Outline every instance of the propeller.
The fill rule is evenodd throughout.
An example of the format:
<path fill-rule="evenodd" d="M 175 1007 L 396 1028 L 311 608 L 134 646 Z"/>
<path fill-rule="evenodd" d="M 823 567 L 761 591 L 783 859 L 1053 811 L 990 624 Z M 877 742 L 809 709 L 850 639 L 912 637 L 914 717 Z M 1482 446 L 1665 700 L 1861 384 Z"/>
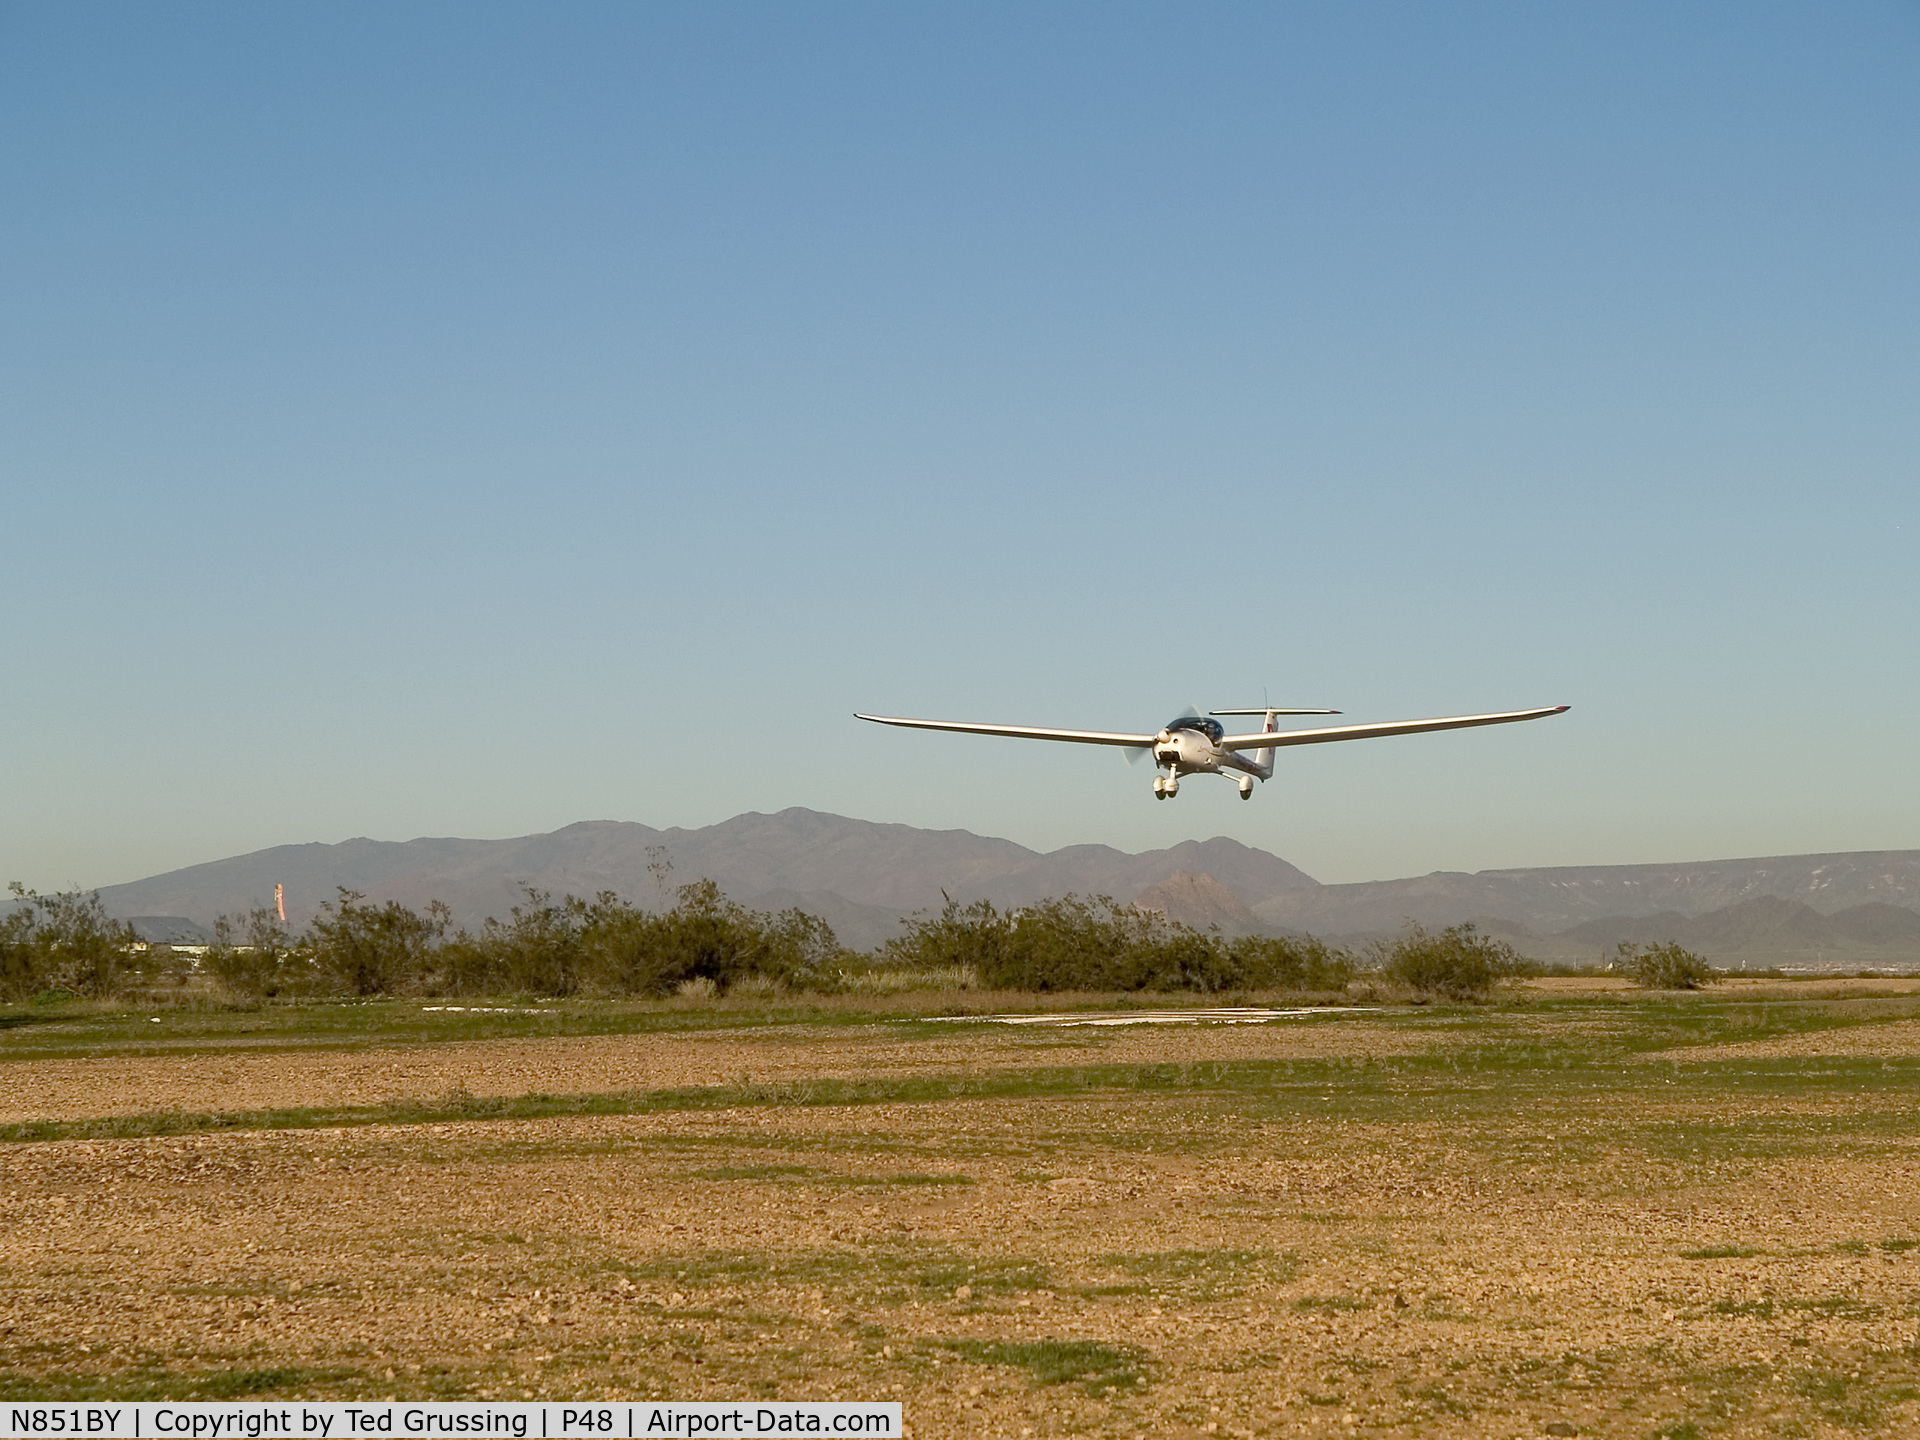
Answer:
<path fill-rule="evenodd" d="M 1125 747 L 1122 752 L 1129 765 L 1136 765 L 1151 754 L 1153 746 Z M 1201 713 L 1196 706 L 1190 703 L 1179 718 L 1199 718 Z"/>

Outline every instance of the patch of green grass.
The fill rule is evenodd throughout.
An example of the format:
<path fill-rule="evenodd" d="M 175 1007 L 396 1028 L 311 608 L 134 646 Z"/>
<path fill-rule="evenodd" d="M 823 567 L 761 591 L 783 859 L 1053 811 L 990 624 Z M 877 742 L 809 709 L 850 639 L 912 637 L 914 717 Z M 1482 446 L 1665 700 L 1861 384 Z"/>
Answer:
<path fill-rule="evenodd" d="M 36 1059 L 128 1053 L 231 1053 L 253 1049 L 339 1049 L 552 1036 L 665 1033 L 800 1025 L 841 1027 L 916 1021 L 941 1009 L 941 996 L 908 996 L 892 1001 L 840 1001 L 830 997 L 791 997 L 775 1002 L 724 999 L 695 1005 L 676 1000 L 605 1000 L 496 997 L 481 999 L 325 998 L 249 1002 L 194 991 L 169 1000 L 126 1003 L 64 1000 L 30 1010 L 0 1011 L 0 1025 L 33 1023 L 36 1032 L 9 1046 L 0 1059 Z"/>
<path fill-rule="evenodd" d="M 956 1257 L 939 1263 L 907 1262 L 897 1266 L 897 1271 L 920 1296 L 931 1298 L 954 1295 L 964 1286 L 969 1292 L 969 1298 L 1005 1297 L 1047 1287 L 1049 1277 L 1047 1269 L 1038 1262 L 1022 1259 Z"/>
<path fill-rule="evenodd" d="M 686 1178 L 719 1181 L 784 1179 L 803 1176 L 812 1177 L 822 1173 L 812 1167 L 799 1165 L 766 1164 L 762 1165 L 709 1167 L 686 1172 Z"/>
<path fill-rule="evenodd" d="M 57 1372 L 34 1374 L 0 1371 L 0 1400 L 41 1401 L 96 1400 L 223 1400 L 304 1391 L 359 1382 L 351 1388 L 366 1388 L 371 1379 L 353 1370 L 291 1367 L 198 1372 L 169 1370 L 160 1367 L 140 1366 L 128 1370 L 103 1373 Z"/>
<path fill-rule="evenodd" d="M 653 1033 L 791 1026 L 914 1025 L 916 1035 L 978 1034 L 977 1027 L 947 1017 L 1008 1009 L 1099 1008 L 1116 1010 L 1167 1003 L 1163 995 L 1040 996 L 978 992 L 871 998 L 819 996 L 729 997 L 703 1002 L 499 996 L 482 998 L 310 998 L 249 1002 L 196 990 L 115 1002 L 93 1002 L 52 994 L 42 1004 L 0 1010 L 0 1028 L 28 1028 L 0 1059 L 124 1053 L 233 1051 L 251 1048 L 344 1048 L 563 1035 Z M 1920 1015 L 1920 996 L 1864 993 L 1805 999 L 1709 993 L 1683 996 L 1555 996 L 1514 994 L 1492 1007 L 1448 1007 L 1368 1016 L 1368 1023 L 1443 1038 L 1464 1033 L 1487 1037 L 1483 1052 L 1440 1063 L 1483 1072 L 1545 1067 L 1575 1072 L 1598 1061 L 1657 1056 L 1660 1051 L 1837 1030 Z M 1565 1021 L 1579 1022 L 1571 1047 L 1541 1045 L 1536 1030 Z M 1110 1037 L 1034 1038 L 1029 1045 L 1105 1043 Z"/>
<path fill-rule="evenodd" d="M 1810 1370 L 1791 1376 L 1788 1387 L 1791 1392 L 1808 1401 L 1821 1418 L 1847 1429 L 1867 1429 L 1877 1427 L 1884 1417 L 1885 1400 L 1876 1387 L 1857 1378 L 1836 1372 Z"/>
<path fill-rule="evenodd" d="M 1182 1300 L 1212 1300 L 1240 1294 L 1251 1283 L 1284 1283 L 1298 1272 L 1297 1256 L 1229 1248 L 1225 1249 L 1188 1249 L 1136 1254 L 1111 1254 L 1100 1257 L 1098 1262 L 1130 1278 L 1118 1283 L 1096 1283 L 1078 1288 L 1078 1293 L 1107 1296 L 1155 1295 Z"/>
<path fill-rule="evenodd" d="M 1146 1356 L 1132 1347 L 1118 1347 L 1095 1341 L 1042 1340 L 1021 1342 L 966 1340 L 940 1341 L 942 1347 L 975 1364 L 1016 1367 L 1028 1370 L 1036 1386 L 1078 1382 L 1084 1392 L 1097 1398 L 1117 1390 L 1134 1389 L 1146 1383 Z"/>
<path fill-rule="evenodd" d="M 1920 1242 L 1910 1238 L 1902 1237 L 1887 1237 L 1876 1242 L 1875 1248 L 1885 1252 L 1894 1253 L 1901 1253 L 1916 1247 Z"/>
<path fill-rule="evenodd" d="M 1298 1311 L 1312 1311 L 1326 1313 L 1365 1311 L 1374 1308 L 1373 1301 L 1359 1297 L 1339 1295 L 1323 1296 L 1304 1296 L 1296 1299 L 1292 1307 Z"/>
<path fill-rule="evenodd" d="M 1681 1258 L 1692 1260 L 1710 1260 L 1734 1258 L 1749 1258 L 1767 1253 L 1759 1249 L 1738 1245 L 1720 1245 L 1681 1252 Z"/>
<path fill-rule="evenodd" d="M 60 991 L 38 999 L 31 1006 L 0 1009 L 0 1027 L 33 1024 L 37 1033 L 0 1053 L 0 1060 L 127 1053 L 197 1053 L 296 1048 L 334 1049 L 570 1035 L 639 1034 L 794 1026 L 845 1027 L 910 1024 L 923 1035 L 979 1034 L 978 1025 L 948 1017 L 1017 1009 L 1125 1009 L 1166 1003 L 1168 997 L 1120 995 L 1047 996 L 1001 992 L 921 992 L 887 996 L 733 995 L 706 1000 L 557 998 L 536 996 L 443 997 L 283 997 L 263 1001 L 234 999 L 198 988 L 110 1001 L 85 1001 Z M 1107 1036 L 1031 1039 L 1029 1046 L 1101 1044 Z"/>
<path fill-rule="evenodd" d="M 198 1393 L 209 1399 L 230 1399 L 281 1391 L 314 1383 L 322 1378 L 321 1372 L 291 1367 L 279 1367 L 267 1369 L 215 1372 L 196 1387 Z"/>

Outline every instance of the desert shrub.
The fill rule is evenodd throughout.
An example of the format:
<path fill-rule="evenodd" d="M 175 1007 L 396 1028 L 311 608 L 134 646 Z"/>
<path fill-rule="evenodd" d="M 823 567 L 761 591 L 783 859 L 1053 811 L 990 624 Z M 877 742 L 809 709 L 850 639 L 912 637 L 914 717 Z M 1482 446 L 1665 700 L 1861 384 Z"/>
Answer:
<path fill-rule="evenodd" d="M 770 915 L 753 915 L 761 934 L 749 972 L 779 982 L 796 989 L 829 989 L 834 971 L 846 954 L 828 922 L 793 907 Z"/>
<path fill-rule="evenodd" d="M 901 933 L 889 940 L 880 952 L 881 968 L 899 970 L 970 970 L 986 984 L 996 984 L 1012 957 L 1012 916 L 998 911 L 989 900 L 980 900 L 964 905 L 945 895 L 944 906 L 937 916 L 913 916 L 904 921 Z"/>
<path fill-rule="evenodd" d="M 750 976 L 794 989 L 831 988 L 834 963 L 842 952 L 829 924 L 794 908 L 774 914 L 751 911 L 729 900 L 710 879 L 678 886 L 672 908 L 658 912 L 642 911 L 607 891 L 583 909 L 583 968 L 595 989 L 618 994 L 661 995 L 681 993 L 690 982 L 704 980 L 721 993 Z"/>
<path fill-rule="evenodd" d="M 984 898 L 964 905 L 948 896 L 939 915 L 911 917 L 881 952 L 882 967 L 901 970 L 971 970 L 987 988 L 1045 991 L 1143 988 L 1133 980 L 1150 969 L 1177 968 L 1183 956 L 1146 956 L 1143 943 L 1162 918 L 1117 905 L 1105 896 L 1089 899 L 1071 895 L 1015 911 L 1002 911 Z"/>
<path fill-rule="evenodd" d="M 933 972 L 971 971 L 985 987 L 1045 992 L 1083 990 L 1215 993 L 1256 988 L 1339 988 L 1352 972 L 1348 958 L 1318 941 L 1251 937 L 1229 941 L 1214 931 L 1202 931 L 1103 896 L 1069 895 L 1005 913 L 983 899 L 963 906 L 949 897 L 939 915 L 913 917 L 881 953 L 882 970 Z"/>
<path fill-rule="evenodd" d="M 15 1001 L 29 998 L 43 988 L 38 982 L 38 969 L 32 944 L 33 910 L 19 904 L 0 916 L 0 1000 Z M 14 888 L 16 895 L 21 888 L 16 884 Z"/>
<path fill-rule="evenodd" d="M 1288 989 L 1308 991 L 1343 991 L 1356 973 L 1353 956 L 1310 936 L 1244 937 L 1229 942 L 1228 950 L 1242 989 Z"/>
<path fill-rule="evenodd" d="M 431 967 L 433 943 L 443 932 L 449 915 L 446 907 L 434 901 L 425 917 L 393 900 L 382 906 L 363 904 L 364 894 L 341 887 L 336 901 L 324 903 L 306 938 L 317 974 L 334 989 L 358 996 L 390 994 L 427 977 Z"/>
<path fill-rule="evenodd" d="M 1137 936 L 1125 954 L 1121 967 L 1111 976 L 1115 983 L 1109 988 L 1161 992 L 1187 991 L 1208 994 L 1243 988 L 1243 979 L 1218 934 L 1202 932 L 1164 920 Z"/>
<path fill-rule="evenodd" d="M 511 908 L 508 919 L 487 918 L 478 936 L 462 931 L 433 951 L 429 987 L 437 993 L 471 995 L 507 993 L 559 997 L 575 994 L 583 984 L 587 960 L 585 936 L 589 906 L 570 894 L 556 903 L 548 892 L 524 885 L 525 902 Z"/>
<path fill-rule="evenodd" d="M 273 908 L 259 907 L 248 913 L 243 927 L 224 914 L 215 918 L 212 942 L 202 960 L 202 967 L 222 988 L 235 995 L 258 999 L 312 988 L 315 977 L 312 951 L 292 939 Z"/>
<path fill-rule="evenodd" d="M 1007 953 L 998 967 L 983 965 L 980 972 L 987 985 L 1030 990 L 1121 990 L 1182 988 L 1175 977 L 1207 969 L 1206 948 L 1182 945 L 1183 931 L 1158 914 L 1120 906 L 1110 898 L 1069 895 L 1031 905 L 1013 915 Z"/>
<path fill-rule="evenodd" d="M 0 923 L 0 993 L 11 999 L 24 999 L 45 990 L 60 990 L 89 999 L 114 994 L 135 966 L 138 942 L 130 925 L 107 916 L 97 892 L 74 891 L 42 896 L 16 882 L 9 887 L 17 902 Z"/>
<path fill-rule="evenodd" d="M 1615 966 L 1631 974 L 1638 985 L 1648 989 L 1689 990 L 1716 982 L 1718 976 L 1702 957 L 1672 942 L 1643 945 L 1623 941 L 1616 948 Z"/>
<path fill-rule="evenodd" d="M 1473 923 L 1463 923 L 1435 933 L 1417 925 L 1396 940 L 1375 943 L 1370 956 L 1384 978 L 1421 994 L 1457 1001 L 1479 1002 L 1490 998 L 1495 985 L 1503 978 L 1528 973 L 1532 967 L 1508 944 L 1483 933 Z"/>

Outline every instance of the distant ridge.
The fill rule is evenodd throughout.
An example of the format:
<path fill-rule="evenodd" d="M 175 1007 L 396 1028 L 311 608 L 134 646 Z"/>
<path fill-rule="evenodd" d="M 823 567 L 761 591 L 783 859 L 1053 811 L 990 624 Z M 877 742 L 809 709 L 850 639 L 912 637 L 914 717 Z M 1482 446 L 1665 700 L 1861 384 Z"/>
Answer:
<path fill-rule="evenodd" d="M 1474 873 L 1438 872 L 1415 878 L 1328 886 L 1252 903 L 1265 922 L 1313 931 L 1386 932 L 1413 918 L 1428 924 L 1449 924 L 1489 915 L 1507 917 L 1538 933 L 1549 934 L 1595 919 L 1674 912 L 1690 918 L 1761 896 L 1796 901 L 1824 914 L 1874 902 L 1920 910 L 1920 850 L 1802 855 L 1659 864 L 1495 870 Z"/>
<path fill-rule="evenodd" d="M 1875 901 L 1825 915 L 1804 903 L 1761 895 L 1694 918 L 1671 911 L 1644 917 L 1617 917 L 1586 922 L 1558 934 L 1556 940 L 1608 947 L 1620 942 L 1676 942 L 1709 956 L 1724 954 L 1852 952 L 1869 948 L 1898 948 L 1920 954 L 1920 913 Z"/>
<path fill-rule="evenodd" d="M 1043 854 L 1003 839 L 863 821 L 796 808 L 773 815 L 749 813 L 703 829 L 657 829 L 632 822 L 581 822 L 547 834 L 500 840 L 427 838 L 398 843 L 358 838 L 335 844 L 290 844 L 101 889 L 102 900 L 113 914 L 176 915 L 208 925 L 220 913 L 239 914 L 271 900 L 275 883 L 284 883 L 290 923 L 301 927 L 340 886 L 419 907 L 436 898 L 451 906 L 457 923 L 472 925 L 521 901 L 524 887 L 589 896 L 608 889 L 642 905 L 659 899 L 649 867 L 649 847 L 665 846 L 673 864 L 670 884 L 710 878 L 743 904 L 800 906 L 827 918 L 850 944 L 878 943 L 912 910 L 939 908 L 944 894 L 1017 906 L 1071 891 L 1128 898 L 1180 871 L 1208 874 L 1238 896 L 1266 899 L 1319 885 L 1280 858 L 1223 837 L 1136 855 L 1099 845 L 1078 845 Z"/>
<path fill-rule="evenodd" d="M 1920 912 L 1920 851 L 1881 851 L 1643 865 L 1512 869 L 1324 886 L 1276 855 L 1218 836 L 1134 855 L 1098 844 L 1039 852 L 1004 839 L 859 820 L 797 808 L 773 814 L 747 813 L 709 827 L 657 829 L 633 822 L 581 822 L 551 833 L 498 840 L 438 838 L 281 846 L 101 889 L 103 901 L 116 916 L 184 917 L 200 925 L 271 902 L 275 882 L 285 884 L 290 922 L 301 927 L 340 886 L 418 907 L 442 899 L 463 925 L 506 913 L 527 887 L 588 896 L 609 889 L 639 904 L 657 904 L 648 847 L 667 847 L 674 884 L 707 877 L 740 902 L 772 909 L 793 905 L 825 916 L 848 943 L 864 948 L 881 942 L 908 912 L 939 908 L 943 894 L 1016 906 L 1071 892 L 1153 902 L 1170 912 L 1212 918 L 1228 930 L 1258 925 L 1330 936 L 1389 933 L 1414 920 L 1433 926 L 1489 917 L 1516 931 L 1543 937 L 1581 928 L 1568 942 L 1593 947 L 1587 924 L 1626 939 L 1619 922 L 1663 914 L 1667 927 L 1760 898 L 1791 902 L 1817 919 L 1864 906 L 1881 907 L 1844 921 L 1857 934 L 1810 930 L 1806 915 L 1756 912 L 1738 922 L 1767 932 L 1775 949 L 1798 934 L 1809 944 L 1909 946 L 1907 916 Z"/>
<path fill-rule="evenodd" d="M 1264 928 L 1256 915 L 1225 886 L 1209 875 L 1181 872 L 1146 888 L 1133 898 L 1133 903 L 1141 909 L 1157 911 L 1174 921 L 1201 929 L 1216 928 L 1230 936 L 1260 933 Z"/>

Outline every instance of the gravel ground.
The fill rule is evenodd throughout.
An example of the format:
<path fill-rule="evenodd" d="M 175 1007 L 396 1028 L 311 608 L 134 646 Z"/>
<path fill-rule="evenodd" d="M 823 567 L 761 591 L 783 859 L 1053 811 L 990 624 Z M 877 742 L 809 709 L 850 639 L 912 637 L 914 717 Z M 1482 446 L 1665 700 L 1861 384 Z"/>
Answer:
<path fill-rule="evenodd" d="M 1496 1077 L 1465 1080 L 1481 1108 L 1455 1111 L 1411 1092 L 1384 1117 L 1355 1118 L 1334 1081 L 1274 1106 L 1203 1090 L 849 1107 L 754 1106 L 680 1114 L 12 1145 L 0 1150 L 0 1375 L 10 1395 L 180 1393 L 199 1375 L 219 1394 L 901 1398 L 915 1435 L 1818 1435 L 1915 1433 L 1920 1361 L 1920 1132 L 1905 1094 L 1694 1097 L 1631 1066 L 1626 1095 L 1524 1091 L 1503 1111 Z M 11 1109 L 74 1115 L 509 1091 L 1098 1062 L 1234 1059 L 1306 1046 L 1360 1062 L 1428 1043 L 1420 1030 L 1320 1021 L 1309 1027 L 1031 1037 L 683 1036 L 501 1042 L 394 1050 L 17 1064 L 5 1068 Z M 1820 1145 L 1735 1142 L 1767 1128 Z"/>

